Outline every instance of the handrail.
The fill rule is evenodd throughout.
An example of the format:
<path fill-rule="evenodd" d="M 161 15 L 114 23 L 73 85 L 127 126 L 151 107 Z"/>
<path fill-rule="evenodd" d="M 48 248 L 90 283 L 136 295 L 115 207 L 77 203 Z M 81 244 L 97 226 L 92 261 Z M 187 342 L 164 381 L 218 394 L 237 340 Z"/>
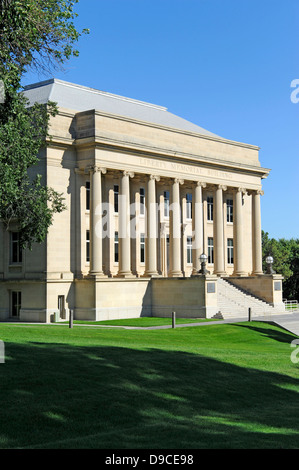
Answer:
<path fill-rule="evenodd" d="M 285 305 L 286 310 L 295 310 L 299 308 L 298 301 L 296 300 L 283 300 L 283 301 Z"/>

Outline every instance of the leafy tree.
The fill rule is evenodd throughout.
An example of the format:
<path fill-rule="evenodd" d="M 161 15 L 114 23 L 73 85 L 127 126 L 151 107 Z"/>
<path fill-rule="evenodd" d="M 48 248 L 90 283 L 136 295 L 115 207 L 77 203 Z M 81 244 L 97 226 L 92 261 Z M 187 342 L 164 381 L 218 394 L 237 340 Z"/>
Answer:
<path fill-rule="evenodd" d="M 28 175 L 32 167 L 37 164 L 41 150 L 46 144 L 46 139 L 49 135 L 49 121 L 51 116 L 55 116 L 58 110 L 55 103 L 50 102 L 46 105 L 36 104 L 29 108 L 28 102 L 22 94 L 21 79 L 28 69 L 33 68 L 43 72 L 48 72 L 60 66 L 72 56 L 77 56 L 78 52 L 73 46 L 82 33 L 89 32 L 85 30 L 80 33 L 76 30 L 73 21 L 77 15 L 74 11 L 74 6 L 79 0 L 0 0 L 0 78 L 4 84 L 5 96 L 4 102 L 0 104 L 0 219 L 8 229 L 12 221 L 17 221 L 20 233 L 21 246 L 31 248 L 33 242 L 40 242 L 44 240 L 55 213 L 65 209 L 62 195 L 44 185 L 40 174 L 33 178 Z"/>
<path fill-rule="evenodd" d="M 274 261 L 273 268 L 276 272 L 284 277 L 283 287 L 284 291 L 284 297 L 290 300 L 299 300 L 299 239 L 293 239 L 287 240 L 283 238 L 278 240 L 269 237 L 268 232 L 262 232 L 263 264 L 264 272 L 266 272 L 266 267 L 265 258 L 269 255 L 273 256 Z"/>
<path fill-rule="evenodd" d="M 1 66 L 8 74 L 23 73 L 28 66 L 34 67 L 39 71 L 49 72 L 53 67 L 62 66 L 64 62 L 72 56 L 78 56 L 78 50 L 73 47 L 78 40 L 82 33 L 87 33 L 89 29 L 84 29 L 81 34 L 76 30 L 73 20 L 78 16 L 74 11 L 74 6 L 80 0 L 0 0 L 1 11 L 0 16 L 0 58 Z"/>

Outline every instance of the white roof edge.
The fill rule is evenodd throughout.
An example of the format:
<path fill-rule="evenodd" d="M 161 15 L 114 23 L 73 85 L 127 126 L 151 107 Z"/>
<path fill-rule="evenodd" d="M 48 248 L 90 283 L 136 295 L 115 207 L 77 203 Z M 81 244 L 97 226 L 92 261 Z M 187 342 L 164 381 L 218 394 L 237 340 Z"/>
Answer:
<path fill-rule="evenodd" d="M 114 98 L 119 100 L 133 103 L 164 111 L 167 111 L 167 108 L 162 106 L 130 98 L 125 97 L 107 92 L 106 92 L 89 87 L 76 84 L 61 80 L 59 79 L 54 78 L 24 86 L 24 91 L 26 91 L 55 83 L 72 88 L 79 89 L 90 92 L 95 94 Z"/>

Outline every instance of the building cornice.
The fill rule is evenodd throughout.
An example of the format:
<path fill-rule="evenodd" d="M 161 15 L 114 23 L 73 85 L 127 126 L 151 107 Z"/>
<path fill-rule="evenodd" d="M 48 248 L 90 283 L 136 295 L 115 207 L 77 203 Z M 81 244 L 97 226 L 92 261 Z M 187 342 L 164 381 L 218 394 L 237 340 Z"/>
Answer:
<path fill-rule="evenodd" d="M 178 134 L 181 134 L 199 138 L 217 142 L 222 143 L 233 145 L 258 151 L 260 147 L 250 144 L 240 142 L 212 135 L 203 134 L 199 133 L 167 126 L 153 123 L 128 117 L 115 114 L 107 113 L 101 111 L 93 110 L 85 111 L 76 114 L 76 116 L 87 114 L 93 114 L 96 116 L 105 117 L 132 123 L 144 126 L 167 131 Z"/>
<path fill-rule="evenodd" d="M 262 178 L 266 178 L 269 174 L 271 170 L 259 166 L 225 160 L 221 160 L 216 158 L 208 157 L 202 155 L 180 152 L 176 152 L 159 148 L 135 144 L 133 146 L 131 142 L 112 141 L 112 139 L 89 138 L 82 140 L 75 144 L 81 148 L 105 149 L 119 152 L 120 150 L 125 153 L 131 154 L 133 153 L 137 156 L 143 156 L 148 158 L 152 157 L 169 158 L 179 161 L 191 164 L 194 163 L 206 166 L 212 166 L 215 168 L 237 171 L 242 173 L 247 172 L 254 174 Z"/>

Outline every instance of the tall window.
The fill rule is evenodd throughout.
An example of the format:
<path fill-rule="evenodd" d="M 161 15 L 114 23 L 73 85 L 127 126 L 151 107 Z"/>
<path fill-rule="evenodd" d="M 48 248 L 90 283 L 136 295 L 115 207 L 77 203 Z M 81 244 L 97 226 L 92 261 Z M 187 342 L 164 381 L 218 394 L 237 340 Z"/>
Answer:
<path fill-rule="evenodd" d="M 140 188 L 140 215 L 144 215 L 145 213 L 145 190 L 144 188 Z"/>
<path fill-rule="evenodd" d="M 12 291 L 11 294 L 11 315 L 14 317 L 18 317 L 20 316 L 21 302 L 21 292 L 17 291 Z"/>
<path fill-rule="evenodd" d="M 118 232 L 115 232 L 114 241 L 114 262 L 117 263 L 118 263 L 119 259 L 119 245 Z"/>
<path fill-rule="evenodd" d="M 169 217 L 169 210 L 170 198 L 169 191 L 164 191 L 164 215 L 165 217 Z"/>
<path fill-rule="evenodd" d="M 90 260 L 90 232 L 88 229 L 86 232 L 86 262 L 89 262 Z"/>
<path fill-rule="evenodd" d="M 118 213 L 118 199 L 119 191 L 119 187 L 118 185 L 114 185 L 114 212 L 117 213 Z"/>
<path fill-rule="evenodd" d="M 207 197 L 207 220 L 209 221 L 213 221 L 213 197 Z"/>
<path fill-rule="evenodd" d="M 234 262 L 233 244 L 233 239 L 229 239 L 231 238 L 227 239 L 227 260 L 228 264 L 233 264 Z"/>
<path fill-rule="evenodd" d="M 10 235 L 10 262 L 13 263 L 22 263 L 22 250 L 20 244 L 20 240 L 19 233 L 17 232 L 11 232 Z"/>
<path fill-rule="evenodd" d="M 145 262 L 145 234 L 141 233 L 143 234 L 140 234 L 140 262 L 143 263 Z"/>
<path fill-rule="evenodd" d="M 191 236 L 187 236 L 187 263 L 190 264 L 192 263 L 192 238 Z"/>
<path fill-rule="evenodd" d="M 187 219 L 191 219 L 192 217 L 192 195 L 191 193 L 187 193 L 186 196 L 186 217 Z"/>
<path fill-rule="evenodd" d="M 87 180 L 85 185 L 86 191 L 86 210 L 90 210 L 90 182 L 88 181 Z"/>
<path fill-rule="evenodd" d="M 209 264 L 213 264 L 214 262 L 214 243 L 213 238 L 208 237 L 208 262 Z"/>
<path fill-rule="evenodd" d="M 233 200 L 231 199 L 227 199 L 226 204 L 227 202 L 227 221 L 228 223 L 232 223 L 233 221 Z"/>

